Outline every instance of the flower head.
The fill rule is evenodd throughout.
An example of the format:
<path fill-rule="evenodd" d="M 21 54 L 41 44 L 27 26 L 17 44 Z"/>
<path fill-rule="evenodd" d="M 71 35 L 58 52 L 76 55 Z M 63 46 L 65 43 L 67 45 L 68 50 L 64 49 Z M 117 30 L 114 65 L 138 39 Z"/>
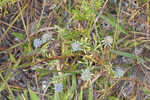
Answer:
<path fill-rule="evenodd" d="M 86 70 L 82 70 L 81 78 L 83 81 L 87 81 L 91 79 L 92 75 L 89 69 L 84 69 Z"/>
<path fill-rule="evenodd" d="M 109 47 L 113 47 L 111 46 L 113 42 L 113 38 L 111 36 L 107 36 L 103 38 L 105 39 L 102 40 L 102 46 L 103 44 L 104 48 Z"/>
<path fill-rule="evenodd" d="M 74 52 L 77 51 L 81 50 L 81 43 L 80 43 L 77 41 L 75 41 L 75 42 L 71 44 L 72 48 L 72 49 Z"/>
<path fill-rule="evenodd" d="M 33 66 L 30 68 L 33 70 L 35 70 L 43 68 L 42 65 L 38 64 Z"/>
<path fill-rule="evenodd" d="M 63 84 L 62 83 L 58 83 L 54 85 L 54 89 L 56 93 L 59 93 L 63 91 Z"/>
<path fill-rule="evenodd" d="M 114 71 L 113 69 L 114 76 L 117 78 L 119 78 L 123 76 L 125 72 L 121 67 L 116 67 Z"/>
<path fill-rule="evenodd" d="M 48 42 L 46 41 L 52 40 L 52 34 L 48 33 L 47 34 L 43 34 L 41 40 L 42 38 L 43 43 Z"/>
<path fill-rule="evenodd" d="M 143 50 L 142 46 L 140 49 L 140 47 L 136 47 L 134 51 L 136 55 L 140 55 L 143 51 Z"/>
<path fill-rule="evenodd" d="M 35 39 L 33 43 L 33 46 L 36 48 L 42 47 L 41 46 L 43 43 L 41 39 Z"/>
<path fill-rule="evenodd" d="M 48 82 L 44 80 L 43 82 L 42 80 L 42 90 L 45 90 L 47 88 Z"/>

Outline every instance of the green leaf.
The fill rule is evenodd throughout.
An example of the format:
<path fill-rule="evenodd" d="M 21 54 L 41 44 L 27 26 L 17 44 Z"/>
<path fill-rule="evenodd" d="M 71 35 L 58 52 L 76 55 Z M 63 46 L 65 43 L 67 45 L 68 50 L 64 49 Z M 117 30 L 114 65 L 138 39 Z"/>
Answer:
<path fill-rule="evenodd" d="M 105 16 L 98 12 L 95 13 L 106 22 L 114 27 L 118 27 L 119 30 L 125 34 L 128 34 L 128 32 L 124 29 L 123 28 L 117 21 L 116 19 L 111 16 L 110 17 L 112 18 L 109 18 Z M 108 16 L 108 13 L 107 14 Z"/>
<path fill-rule="evenodd" d="M 134 59 L 136 59 L 143 63 L 144 61 L 145 63 L 144 59 L 143 59 L 140 57 L 133 54 L 132 54 L 125 52 L 115 50 L 111 50 L 111 52 L 122 56 L 127 57 Z"/>
<path fill-rule="evenodd" d="M 28 56 L 35 55 L 39 53 L 40 49 L 35 49 L 35 50 L 25 53 L 24 52 L 24 56 Z M 28 48 L 28 50 L 29 50 L 29 49 Z"/>
<path fill-rule="evenodd" d="M 143 89 L 144 94 L 148 95 L 149 97 L 150 95 L 150 91 L 148 89 L 144 88 Z"/>
<path fill-rule="evenodd" d="M 121 100 L 116 97 L 114 96 L 109 96 L 108 99 L 111 100 Z"/>
<path fill-rule="evenodd" d="M 10 51 L 9 54 L 11 62 L 16 63 L 16 60 L 14 56 Z"/>
<path fill-rule="evenodd" d="M 19 94 L 15 99 L 16 100 L 22 100 L 22 98 Z"/>
<path fill-rule="evenodd" d="M 23 95 L 24 93 L 25 100 L 28 100 L 28 91 L 26 90 L 24 90 Z"/>
<path fill-rule="evenodd" d="M 88 96 L 88 100 L 93 100 L 93 94 L 92 96 L 93 91 L 92 84 L 90 81 L 89 86 L 89 91 L 87 92 L 89 92 Z"/>
<path fill-rule="evenodd" d="M 17 38 L 21 40 L 24 40 L 25 38 L 25 37 L 22 33 L 16 32 L 12 32 L 11 34 Z"/>
<path fill-rule="evenodd" d="M 73 74 L 72 77 L 72 89 L 74 94 L 77 89 L 77 84 L 76 79 L 77 81 L 76 76 L 76 74 Z"/>
<path fill-rule="evenodd" d="M 83 88 L 81 86 L 80 93 L 79 100 L 83 100 Z"/>
<path fill-rule="evenodd" d="M 29 88 L 29 92 L 31 100 L 40 100 L 40 98 L 34 93 L 36 92 L 34 92 L 30 89 Z"/>
<path fill-rule="evenodd" d="M 49 74 L 51 71 L 50 71 L 46 69 L 38 69 L 35 71 L 39 72 L 40 72 L 40 73 L 39 77 L 43 77 Z"/>
<path fill-rule="evenodd" d="M 24 53 L 28 53 L 32 51 L 31 46 L 29 42 L 26 42 L 24 45 Z"/>
<path fill-rule="evenodd" d="M 0 72 L 0 78 L 3 79 L 3 82 L 0 83 L 0 92 L 5 89 L 6 86 L 8 81 L 12 76 L 13 75 L 15 74 L 12 72 L 7 72 L 4 78 Z"/>

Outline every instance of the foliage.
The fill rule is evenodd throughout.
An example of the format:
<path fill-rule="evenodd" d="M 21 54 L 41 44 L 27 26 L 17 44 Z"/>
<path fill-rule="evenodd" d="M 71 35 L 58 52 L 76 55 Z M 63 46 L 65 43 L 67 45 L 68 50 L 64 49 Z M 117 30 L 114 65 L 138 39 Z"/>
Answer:
<path fill-rule="evenodd" d="M 41 0 L 31 0 L 29 3 L 24 5 L 25 2 L 19 1 L 18 5 L 14 5 L 20 9 L 14 13 L 12 23 L 6 20 L 2 23 L 6 24 L 0 28 L 0 33 L 2 29 L 2 37 L 0 37 L 4 44 L 7 48 L 0 48 L 0 86 L 1 98 L 5 89 L 8 93 L 8 99 L 13 100 L 20 100 L 23 98 L 26 100 L 38 100 L 42 99 L 59 100 L 106 100 L 104 99 L 113 100 L 127 100 L 130 96 L 128 89 L 132 85 L 137 88 L 133 91 L 132 98 L 136 99 L 138 87 L 143 86 L 143 93 L 149 95 L 149 91 L 147 88 L 148 78 L 146 78 L 148 71 L 144 69 L 149 69 L 145 63 L 150 61 L 148 53 L 150 49 L 149 44 L 149 38 L 144 36 L 147 31 L 143 32 L 137 32 L 137 26 L 131 25 L 139 14 L 135 11 L 146 9 L 146 15 L 149 11 L 149 6 L 146 0 L 137 2 L 141 7 L 134 9 L 134 5 L 130 6 L 132 3 L 136 4 L 136 2 L 130 2 L 131 4 L 123 4 L 126 0 L 120 0 L 120 3 L 115 0 L 111 2 L 104 0 L 53 0 L 50 2 L 47 0 L 39 1 Z M 3 13 L 18 0 L 0 0 L 0 9 Z M 35 31 L 29 31 L 34 29 L 29 25 L 34 22 L 39 22 L 32 26 L 37 26 Z M 140 52 L 136 53 L 140 45 L 144 45 Z M 143 71 L 144 75 L 141 83 L 141 71 Z M 146 16 L 144 20 L 149 21 L 149 16 Z M 5 61 L 2 54 L 9 58 Z M 19 29 L 23 32 L 18 32 Z M 132 84 L 125 84 L 133 82 Z M 42 88 L 44 83 L 44 89 Z M 136 82 L 136 85 L 133 83 Z"/>

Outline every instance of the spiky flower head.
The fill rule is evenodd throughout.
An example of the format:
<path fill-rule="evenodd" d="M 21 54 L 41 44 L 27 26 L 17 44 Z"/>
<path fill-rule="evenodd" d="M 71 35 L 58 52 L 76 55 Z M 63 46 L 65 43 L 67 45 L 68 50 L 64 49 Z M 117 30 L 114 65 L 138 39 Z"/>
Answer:
<path fill-rule="evenodd" d="M 42 80 L 42 90 L 45 90 L 47 88 L 48 82 L 44 80 L 43 82 Z"/>
<path fill-rule="evenodd" d="M 54 85 L 54 89 L 56 93 L 59 93 L 63 91 L 63 84 L 61 83 L 57 83 Z"/>
<path fill-rule="evenodd" d="M 75 41 L 75 42 L 71 44 L 72 48 L 72 49 L 74 52 L 77 51 L 81 50 L 81 43 L 80 43 L 77 41 Z"/>
<path fill-rule="evenodd" d="M 134 51 L 136 55 L 140 55 L 143 51 L 143 48 L 141 47 L 136 47 Z"/>
<path fill-rule="evenodd" d="M 84 69 L 86 70 L 82 70 L 81 77 L 82 80 L 85 81 L 89 81 L 92 77 L 92 75 L 89 69 Z"/>
<path fill-rule="evenodd" d="M 48 42 L 46 41 L 52 40 L 52 34 L 48 33 L 44 34 L 43 33 L 41 40 L 42 38 L 43 43 Z"/>
<path fill-rule="evenodd" d="M 33 43 L 33 46 L 36 48 L 42 47 L 41 46 L 43 43 L 41 39 L 35 39 Z"/>
<path fill-rule="evenodd" d="M 107 37 L 103 37 L 105 38 L 101 41 L 103 46 L 104 46 L 104 48 L 108 47 L 112 47 L 113 39 L 111 36 L 105 36 Z"/>
<path fill-rule="evenodd" d="M 116 78 L 120 78 L 124 75 L 125 71 L 120 67 L 116 67 L 114 71 L 113 69 L 114 77 Z"/>

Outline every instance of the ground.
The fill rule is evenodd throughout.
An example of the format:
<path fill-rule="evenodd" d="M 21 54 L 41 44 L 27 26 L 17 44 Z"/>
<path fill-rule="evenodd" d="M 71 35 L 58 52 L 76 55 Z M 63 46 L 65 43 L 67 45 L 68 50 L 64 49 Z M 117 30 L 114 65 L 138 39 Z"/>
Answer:
<path fill-rule="evenodd" d="M 150 54 L 150 0 L 9 0 L 0 1 L 0 100 L 150 100 Z"/>

